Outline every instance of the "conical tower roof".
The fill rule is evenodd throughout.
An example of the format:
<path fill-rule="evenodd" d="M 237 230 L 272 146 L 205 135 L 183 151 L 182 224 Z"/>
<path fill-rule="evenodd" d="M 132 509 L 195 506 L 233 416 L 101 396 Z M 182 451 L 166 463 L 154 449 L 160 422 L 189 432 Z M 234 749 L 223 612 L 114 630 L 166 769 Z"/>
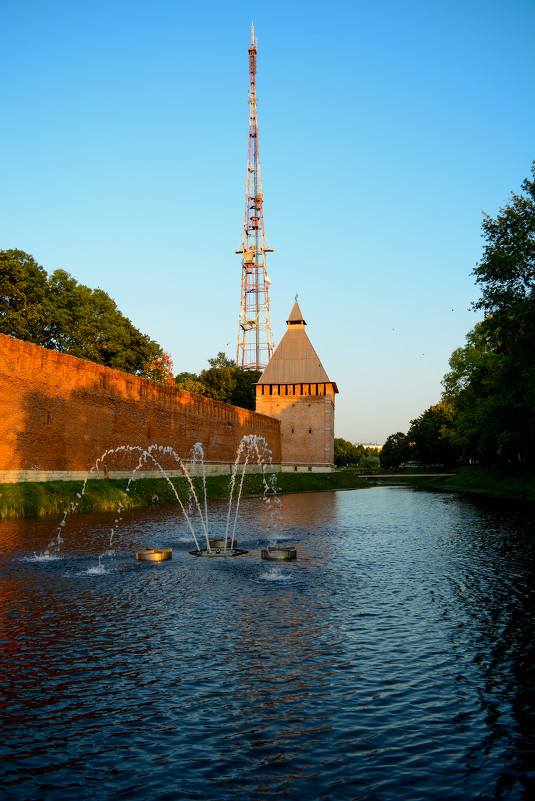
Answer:
<path fill-rule="evenodd" d="M 305 322 L 299 306 L 297 300 L 296 300 L 293 307 L 289 317 L 287 321 L 288 324 L 293 323 L 301 323 L 306 326 L 306 322 Z"/>
<path fill-rule="evenodd" d="M 335 383 L 331 382 L 318 357 L 305 331 L 306 324 L 296 299 L 287 322 L 288 328 L 258 382 L 261 384 L 332 383 L 336 393 L 338 391 Z"/>

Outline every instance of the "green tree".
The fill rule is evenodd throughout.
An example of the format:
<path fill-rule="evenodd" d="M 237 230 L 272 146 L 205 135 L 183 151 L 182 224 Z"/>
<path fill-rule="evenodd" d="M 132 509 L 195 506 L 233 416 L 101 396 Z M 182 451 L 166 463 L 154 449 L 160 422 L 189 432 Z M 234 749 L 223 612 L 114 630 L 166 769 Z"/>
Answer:
<path fill-rule="evenodd" d="M 112 299 L 101 289 L 92 290 L 86 286 L 78 283 L 73 277 L 63 270 L 55 270 L 48 280 L 48 299 L 50 311 L 51 343 L 56 350 L 93 361 L 106 366 L 151 378 L 151 366 L 156 358 L 163 356 L 163 351 L 159 345 L 134 327 L 130 320 L 121 313 Z"/>
<path fill-rule="evenodd" d="M 204 370 L 198 375 L 194 373 L 186 372 L 179 373 L 175 378 L 175 382 L 179 388 L 217 400 L 254 411 L 256 403 L 256 393 L 255 386 L 262 373 L 258 371 L 248 371 L 238 367 L 234 361 L 228 358 L 224 352 L 219 352 L 217 356 L 208 360 L 210 367 Z"/>
<path fill-rule="evenodd" d="M 485 312 L 485 327 L 490 332 L 494 332 L 498 341 L 509 350 L 521 349 L 533 342 L 535 331 L 532 324 L 535 313 L 535 161 L 532 166 L 532 180 L 526 178 L 522 185 L 522 194 L 511 193 L 513 198 L 499 213 L 495 219 L 485 214 L 482 226 L 485 242 L 483 258 L 473 271 L 482 293 L 480 299 L 473 304 L 474 308 Z"/>
<path fill-rule="evenodd" d="M 175 376 L 175 383 L 179 389 L 188 391 L 194 394 L 205 395 L 206 388 L 204 384 L 195 373 L 183 371 Z"/>
<path fill-rule="evenodd" d="M 502 349 L 492 345 L 492 336 L 483 324 L 479 324 L 467 336 L 467 344 L 453 352 L 449 362 L 451 370 L 445 375 L 442 383 L 444 388 L 443 399 L 452 412 L 447 428 L 450 441 L 461 449 L 463 461 L 478 462 L 490 465 L 498 461 L 513 463 L 527 457 L 527 443 L 521 432 L 530 428 L 529 409 L 523 400 L 523 387 L 511 373 L 512 361 Z"/>
<path fill-rule="evenodd" d="M 399 466 L 410 459 L 410 449 L 409 442 L 406 435 L 400 431 L 388 437 L 383 446 L 379 457 L 381 467 L 387 469 L 400 467 Z"/>
<path fill-rule="evenodd" d="M 377 453 L 376 455 L 370 454 L 365 454 L 360 458 L 359 463 L 359 467 L 369 470 L 374 470 L 380 468 L 380 457 Z M 365 450 L 371 450 L 370 448 Z"/>
<path fill-rule="evenodd" d="M 9 335 L 120 370 L 148 377 L 149 366 L 155 358 L 163 356 L 161 347 L 137 329 L 118 309 L 114 301 L 101 289 L 93 290 L 79 283 L 64 270 L 57 270 L 50 275 L 29 255 L 17 250 L 0 251 L 0 331 Z"/>
<path fill-rule="evenodd" d="M 446 467 L 453 467 L 459 459 L 459 449 L 451 441 L 448 436 L 448 428 L 452 413 L 450 408 L 444 403 L 439 403 L 423 412 L 417 419 L 411 421 L 411 426 L 406 436 L 411 448 L 411 459 L 425 465 L 442 465 Z"/>
<path fill-rule="evenodd" d="M 47 304 L 47 273 L 31 256 L 19 250 L 0 251 L 0 332 L 38 345 L 47 346 L 49 340 L 48 327 L 49 320 Z"/>
<path fill-rule="evenodd" d="M 235 365 L 235 374 L 234 372 L 235 383 L 230 402 L 234 405 L 254 411 L 256 407 L 256 387 L 261 375 L 261 371 L 247 370 Z"/>
<path fill-rule="evenodd" d="M 355 466 L 359 466 L 365 455 L 365 448 L 361 445 L 355 445 L 348 441 L 342 438 L 334 438 L 334 463 L 340 467 L 348 465 Z"/>
<path fill-rule="evenodd" d="M 334 438 L 334 462 L 336 466 L 342 467 L 349 464 L 351 451 L 352 446 L 350 442 L 342 438 Z"/>
<path fill-rule="evenodd" d="M 235 363 L 232 359 L 227 358 L 225 352 L 219 352 L 217 356 L 208 360 L 210 368 L 201 372 L 200 377 L 200 381 L 205 385 L 205 396 L 230 404 L 236 383 L 235 374 L 237 367 Z"/>
<path fill-rule="evenodd" d="M 185 371 L 183 371 L 175 376 L 174 380 L 177 385 L 182 389 L 184 384 L 190 381 L 197 381 L 198 379 L 197 374 Z"/>
<path fill-rule="evenodd" d="M 467 347 L 454 353 L 450 362 L 451 371 L 445 378 L 445 396 L 452 402 L 454 409 L 452 432 L 474 458 L 490 463 L 500 460 L 508 463 L 535 461 L 535 161 L 531 171 L 532 177 L 523 181 L 520 194 L 512 193 L 511 200 L 501 209 L 495 219 L 485 214 L 482 226 L 485 243 L 482 259 L 473 272 L 481 291 L 481 298 L 472 305 L 485 313 L 485 319 L 477 328 L 478 342 L 470 334 Z"/>

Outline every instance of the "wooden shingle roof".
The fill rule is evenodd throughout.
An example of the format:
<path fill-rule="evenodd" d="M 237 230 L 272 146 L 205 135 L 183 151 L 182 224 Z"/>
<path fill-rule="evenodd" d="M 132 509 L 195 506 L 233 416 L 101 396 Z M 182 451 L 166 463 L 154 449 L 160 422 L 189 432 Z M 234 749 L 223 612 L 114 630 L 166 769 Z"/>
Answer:
<path fill-rule="evenodd" d="M 259 384 L 333 383 L 334 389 L 338 391 L 334 382 L 331 382 L 318 357 L 305 331 L 306 324 L 296 301 L 287 321 L 288 328 L 259 380 Z"/>

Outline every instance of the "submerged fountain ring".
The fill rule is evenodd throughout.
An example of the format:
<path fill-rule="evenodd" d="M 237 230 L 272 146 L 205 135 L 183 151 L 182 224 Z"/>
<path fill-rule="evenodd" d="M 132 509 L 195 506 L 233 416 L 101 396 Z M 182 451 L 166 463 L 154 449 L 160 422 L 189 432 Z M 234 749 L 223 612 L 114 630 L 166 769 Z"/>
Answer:
<path fill-rule="evenodd" d="M 190 555 L 205 557 L 232 557 L 247 554 L 247 550 L 236 548 L 218 548 L 216 549 L 204 549 L 189 551 Z"/>
<path fill-rule="evenodd" d="M 296 547 L 290 546 L 272 546 L 261 550 L 261 555 L 262 559 L 280 561 L 297 559 Z"/>
<path fill-rule="evenodd" d="M 156 562 L 168 560 L 172 558 L 172 548 L 167 548 L 165 549 L 147 549 L 142 551 L 136 552 L 136 559 L 144 561 L 156 561 Z"/>
<path fill-rule="evenodd" d="M 229 548 L 231 543 L 230 537 L 225 539 L 224 537 L 222 538 L 209 538 L 209 544 L 211 549 L 224 549 L 225 547 Z M 239 543 L 234 538 L 232 547 L 234 548 Z"/>

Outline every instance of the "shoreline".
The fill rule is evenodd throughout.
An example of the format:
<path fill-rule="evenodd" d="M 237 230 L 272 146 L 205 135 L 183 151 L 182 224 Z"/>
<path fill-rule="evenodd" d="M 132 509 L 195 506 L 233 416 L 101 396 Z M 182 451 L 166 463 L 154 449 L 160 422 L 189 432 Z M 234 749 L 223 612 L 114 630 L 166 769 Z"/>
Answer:
<path fill-rule="evenodd" d="M 21 518 L 63 515 L 67 509 L 70 514 L 115 511 L 121 505 L 126 510 L 146 508 L 152 506 L 169 506 L 178 504 L 175 492 L 182 503 L 188 502 L 188 482 L 183 476 L 170 478 L 138 478 L 130 484 L 129 493 L 124 493 L 128 482 L 124 479 L 90 479 L 82 496 L 83 481 L 31 482 L 0 484 L 0 521 Z M 456 492 L 510 500 L 535 502 L 535 470 L 510 470 L 475 466 L 458 468 L 455 472 L 442 473 L 390 473 L 362 476 L 357 473 L 342 471 L 327 473 L 276 473 L 276 496 L 294 493 L 362 489 L 368 489 L 378 485 L 400 485 L 449 492 Z M 206 476 L 207 500 L 224 500 L 229 498 L 230 476 Z M 264 488 L 261 475 L 252 473 L 245 476 L 241 497 L 263 497 Z M 201 497 L 202 478 L 197 476 L 193 478 L 196 493 Z M 158 497 L 157 503 L 150 502 L 153 495 Z"/>
<path fill-rule="evenodd" d="M 10 520 L 20 518 L 62 515 L 68 510 L 69 514 L 114 511 L 121 505 L 126 510 L 156 506 L 169 506 L 178 504 L 175 492 L 182 503 L 188 502 L 188 482 L 184 476 L 169 478 L 138 478 L 130 484 L 128 493 L 124 492 L 129 482 L 125 479 L 91 479 L 87 481 L 85 491 L 82 495 L 83 481 L 61 481 L 0 484 L 0 520 Z M 276 496 L 293 493 L 372 488 L 372 484 L 353 473 L 276 473 Z M 206 476 L 207 500 L 228 499 L 231 476 Z M 243 484 L 242 497 L 262 496 L 265 492 L 261 474 L 246 474 Z M 199 499 L 202 493 L 202 476 L 194 476 L 193 481 Z M 150 502 L 153 495 L 157 495 L 157 502 Z"/>
<path fill-rule="evenodd" d="M 379 474 L 368 478 L 374 485 L 397 483 L 418 488 L 463 493 L 503 499 L 526 501 L 535 501 L 535 469 L 522 470 L 499 467 L 466 466 L 447 473 L 438 474 L 426 473 L 397 473 Z"/>

